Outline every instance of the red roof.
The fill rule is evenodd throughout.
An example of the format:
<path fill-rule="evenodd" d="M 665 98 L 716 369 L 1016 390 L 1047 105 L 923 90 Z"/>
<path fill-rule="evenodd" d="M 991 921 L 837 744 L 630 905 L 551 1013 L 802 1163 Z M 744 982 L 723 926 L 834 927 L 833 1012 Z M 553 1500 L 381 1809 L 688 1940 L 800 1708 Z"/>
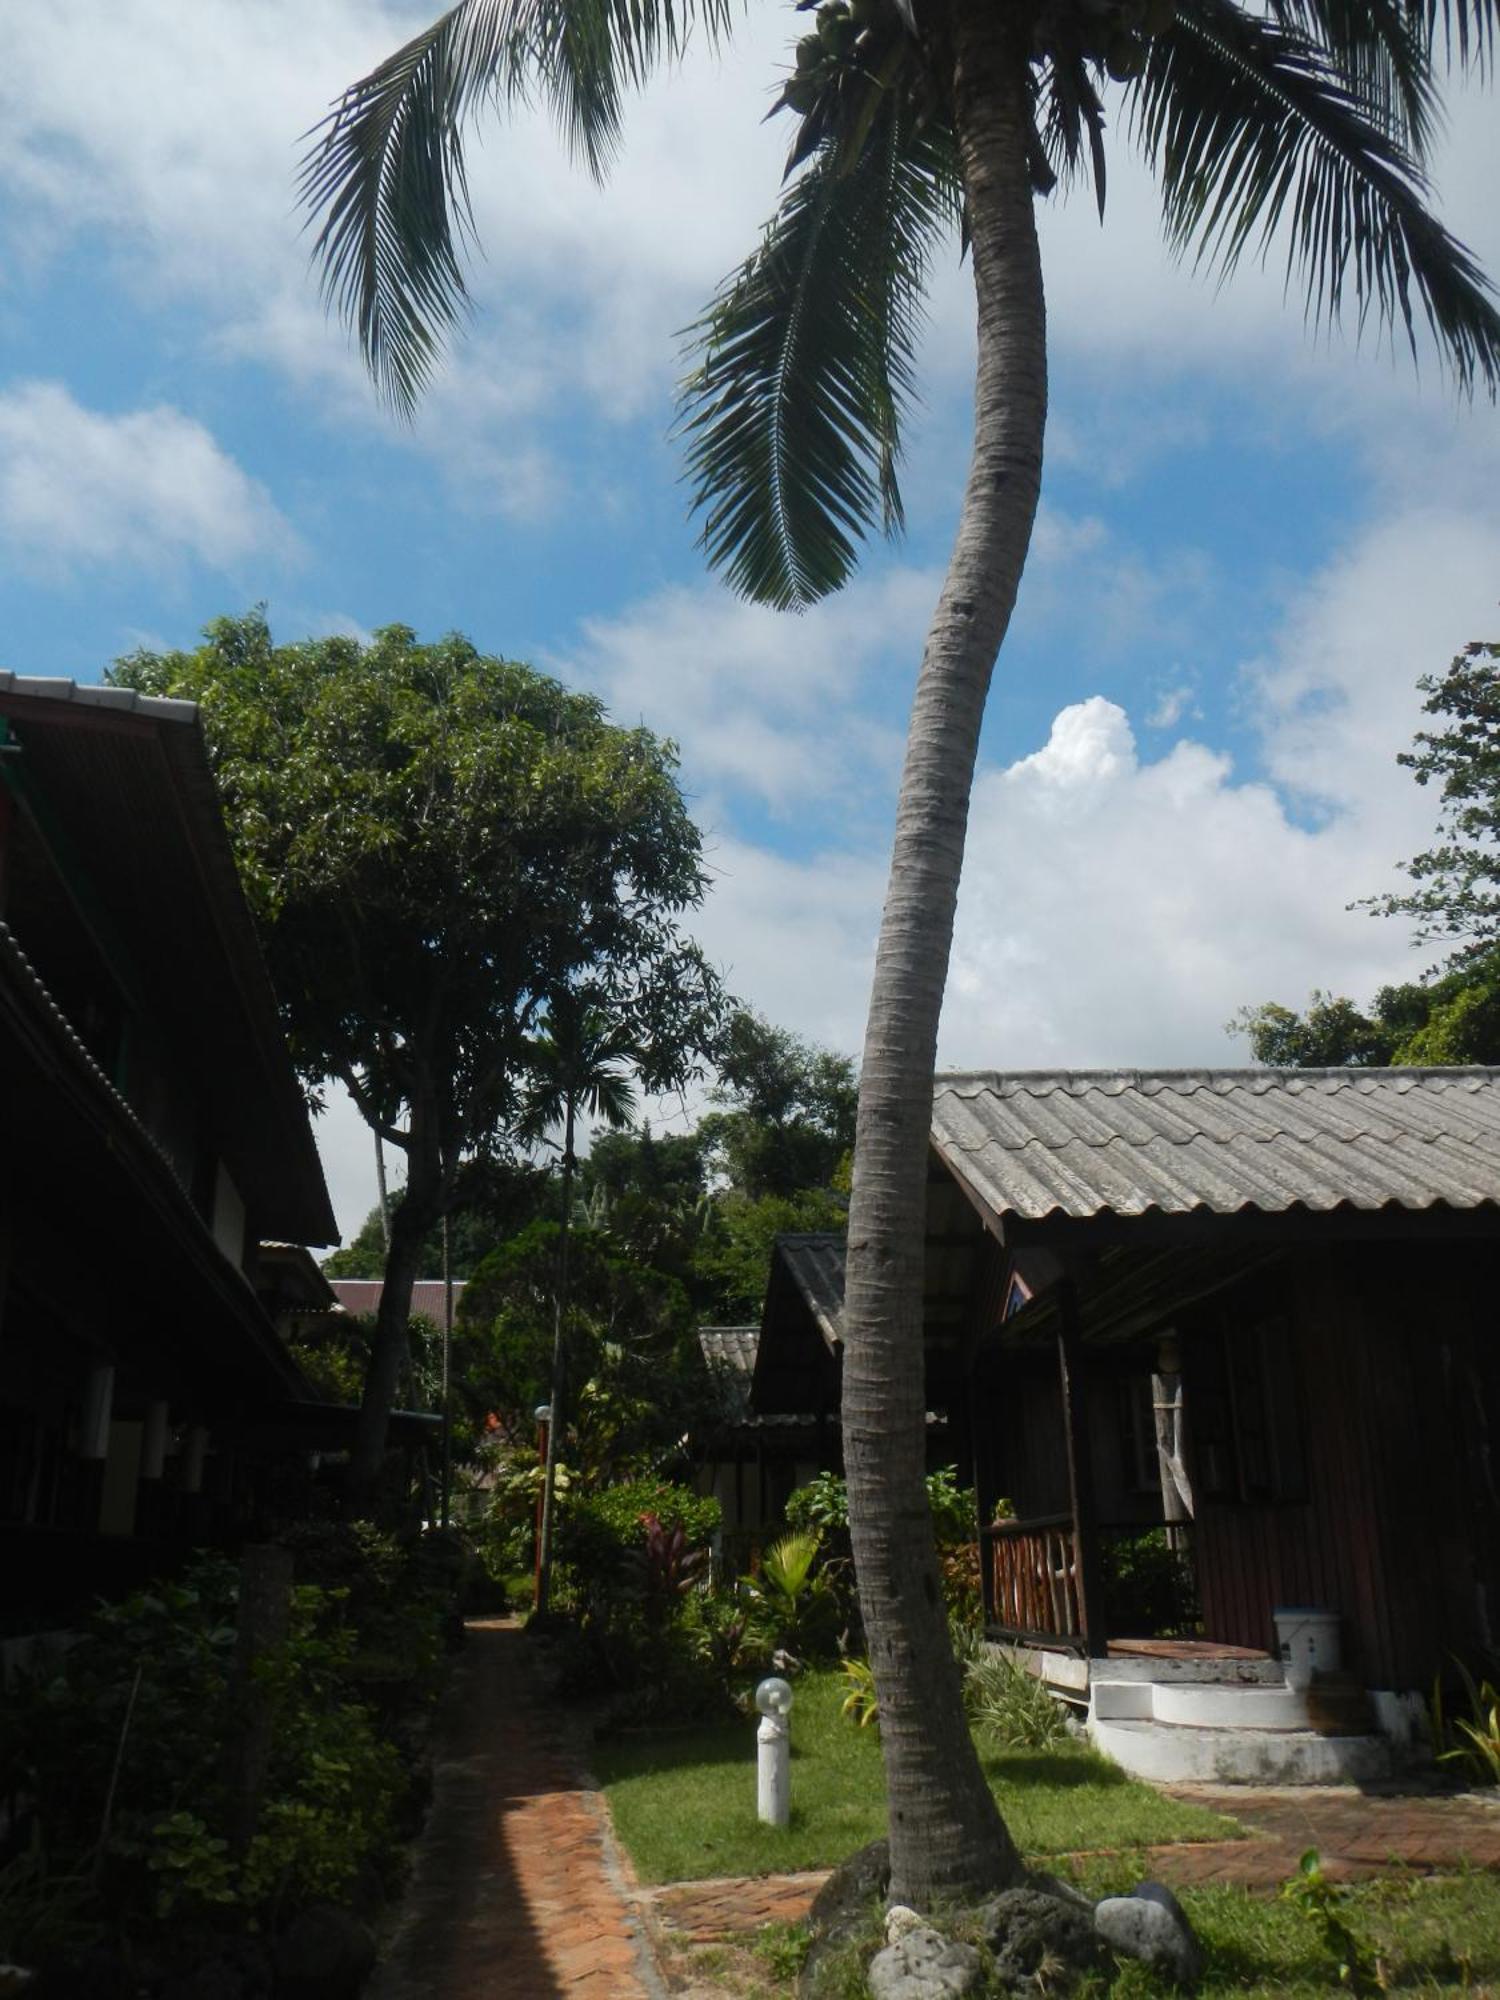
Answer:
<path fill-rule="evenodd" d="M 331 1279 L 330 1283 L 339 1303 L 348 1314 L 373 1315 L 378 1311 L 383 1289 L 383 1280 Z M 412 1294 L 411 1315 L 426 1318 L 441 1327 L 445 1313 L 445 1287 L 442 1278 L 415 1281 Z M 453 1281 L 455 1312 L 464 1287 L 464 1280 Z"/>

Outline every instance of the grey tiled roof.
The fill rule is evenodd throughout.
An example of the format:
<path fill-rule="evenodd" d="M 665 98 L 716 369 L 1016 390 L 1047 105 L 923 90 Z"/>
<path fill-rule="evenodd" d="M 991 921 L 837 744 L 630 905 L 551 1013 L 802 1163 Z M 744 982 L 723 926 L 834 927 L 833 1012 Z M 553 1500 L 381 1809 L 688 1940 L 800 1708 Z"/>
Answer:
<path fill-rule="evenodd" d="M 776 1253 L 781 1257 L 830 1350 L 841 1344 L 846 1252 L 844 1238 L 828 1233 L 783 1233 L 776 1238 Z"/>
<path fill-rule="evenodd" d="M 746 1325 L 740 1326 L 700 1327 L 697 1334 L 704 1361 L 712 1368 L 721 1368 L 748 1380 L 753 1373 L 759 1338 L 759 1326 Z"/>
<path fill-rule="evenodd" d="M 1451 1208 L 1465 1210 L 1500 1203 L 1500 1068 L 1407 1069 L 1223 1070 L 948 1074 L 936 1078 L 932 1125 L 933 1146 L 953 1171 L 993 1212 L 1034 1220 L 1052 1216 L 1212 1213 Z"/>

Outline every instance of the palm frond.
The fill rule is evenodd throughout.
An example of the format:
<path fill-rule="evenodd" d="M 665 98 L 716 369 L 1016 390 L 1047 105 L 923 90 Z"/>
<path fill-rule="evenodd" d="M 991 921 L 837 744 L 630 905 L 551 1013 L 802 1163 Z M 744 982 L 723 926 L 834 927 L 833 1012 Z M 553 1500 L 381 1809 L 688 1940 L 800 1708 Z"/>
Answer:
<path fill-rule="evenodd" d="M 549 104 L 571 148 L 598 177 L 606 172 L 620 137 L 622 93 L 681 51 L 694 24 L 716 39 L 730 27 L 732 0 L 462 0 L 347 91 L 313 133 L 299 182 L 300 199 L 319 228 L 313 249 L 327 303 L 353 328 L 382 395 L 408 415 L 433 369 L 446 334 L 468 306 L 461 257 L 473 244 L 473 220 L 464 151 L 464 128 L 477 111 L 541 99 Z"/>
<path fill-rule="evenodd" d="M 1420 157 L 1432 140 L 1439 109 L 1434 85 L 1431 24 L 1424 5 L 1414 8 L 1405 0 L 1269 0 L 1268 12 L 1278 24 L 1319 47 L 1329 61 L 1352 82 L 1361 100 L 1378 108 L 1383 121 L 1398 130 L 1405 143 Z"/>
<path fill-rule="evenodd" d="M 897 474 L 901 421 L 913 395 L 913 359 L 929 257 L 938 238 L 958 217 L 961 197 L 951 132 L 937 117 L 919 119 L 898 89 L 887 90 L 855 156 L 849 157 L 831 132 L 787 189 L 758 250 L 722 287 L 687 337 L 689 352 L 701 358 L 682 392 L 679 427 L 686 440 L 693 509 L 705 516 L 700 540 L 711 562 L 742 595 L 780 608 L 807 605 L 841 586 L 853 566 L 856 542 L 879 520 L 886 533 L 898 532 L 903 519 Z"/>
<path fill-rule="evenodd" d="M 1500 386 L 1500 311 L 1474 255 L 1444 229 L 1428 209 L 1420 156 L 1403 141 L 1398 123 L 1314 42 L 1274 20 L 1246 13 L 1231 0 L 1182 0 L 1172 30 L 1154 40 L 1133 101 L 1133 128 L 1161 182 L 1169 237 L 1179 251 L 1196 244 L 1198 257 L 1229 272 L 1252 242 L 1263 255 L 1280 227 L 1287 229 L 1287 284 L 1300 277 L 1313 320 L 1336 323 L 1351 291 L 1361 329 L 1372 311 L 1383 325 L 1402 326 L 1415 353 L 1418 309 L 1463 388 Z"/>

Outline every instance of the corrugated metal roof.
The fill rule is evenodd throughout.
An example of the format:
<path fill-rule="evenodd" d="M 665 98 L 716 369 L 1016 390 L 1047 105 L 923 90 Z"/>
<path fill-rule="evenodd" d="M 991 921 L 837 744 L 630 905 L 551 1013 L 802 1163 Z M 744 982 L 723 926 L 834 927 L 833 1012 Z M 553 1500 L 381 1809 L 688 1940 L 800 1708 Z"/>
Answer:
<path fill-rule="evenodd" d="M 1216 1213 L 1450 1208 L 1464 1210 L 1500 1203 L 1500 1068 L 971 1073 L 936 1078 L 931 1138 L 939 1156 L 995 1214 L 1035 1220 L 1056 1216 Z"/>
<path fill-rule="evenodd" d="M 704 1360 L 709 1367 L 723 1369 L 748 1380 L 753 1374 L 760 1333 L 759 1326 L 700 1327 L 698 1333 L 700 1347 Z"/>
<path fill-rule="evenodd" d="M 777 1236 L 775 1247 L 831 1352 L 841 1344 L 845 1265 L 845 1244 L 841 1237 L 825 1233 L 788 1233 Z"/>

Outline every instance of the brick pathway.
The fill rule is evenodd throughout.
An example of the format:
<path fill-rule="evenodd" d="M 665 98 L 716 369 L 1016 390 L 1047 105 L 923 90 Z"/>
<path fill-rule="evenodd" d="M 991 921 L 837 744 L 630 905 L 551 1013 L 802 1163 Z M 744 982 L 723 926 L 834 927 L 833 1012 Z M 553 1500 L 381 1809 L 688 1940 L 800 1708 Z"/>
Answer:
<path fill-rule="evenodd" d="M 1369 1794 L 1350 1788 L 1263 1789 L 1195 1787 L 1168 1788 L 1174 1795 L 1225 1813 L 1249 1829 L 1249 1838 L 1220 1842 L 1177 1844 L 1149 1849 L 1150 1873 L 1177 1886 L 1218 1882 L 1270 1889 L 1288 1878 L 1307 1847 L 1317 1847 L 1332 1879 L 1348 1879 L 1406 1868 L 1430 1874 L 1467 1867 L 1500 1870 L 1500 1795 Z M 689 1944 L 699 1945 L 753 1934 L 765 1921 L 796 1921 L 804 1917 L 827 1874 L 822 1873 L 676 1884 L 645 1892 L 657 1920 Z"/>
<path fill-rule="evenodd" d="M 415 1853 L 412 1877 L 388 1951 L 367 1992 L 367 2000 L 653 2000 L 665 1994 L 638 1911 L 625 1886 L 601 1801 L 586 1779 L 581 1744 L 562 1711 L 536 1695 L 527 1639 L 511 1620 L 473 1620 L 440 1713 L 432 1809 Z"/>

